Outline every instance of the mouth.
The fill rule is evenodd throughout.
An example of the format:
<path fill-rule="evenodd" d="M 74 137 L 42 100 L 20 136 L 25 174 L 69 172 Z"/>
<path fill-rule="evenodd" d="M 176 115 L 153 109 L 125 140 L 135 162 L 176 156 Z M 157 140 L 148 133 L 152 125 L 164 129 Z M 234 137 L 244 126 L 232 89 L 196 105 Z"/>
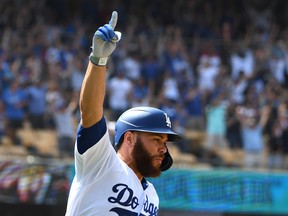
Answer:
<path fill-rule="evenodd" d="M 154 160 L 159 161 L 161 164 L 164 159 L 164 157 L 160 156 L 158 156 L 154 158 Z"/>

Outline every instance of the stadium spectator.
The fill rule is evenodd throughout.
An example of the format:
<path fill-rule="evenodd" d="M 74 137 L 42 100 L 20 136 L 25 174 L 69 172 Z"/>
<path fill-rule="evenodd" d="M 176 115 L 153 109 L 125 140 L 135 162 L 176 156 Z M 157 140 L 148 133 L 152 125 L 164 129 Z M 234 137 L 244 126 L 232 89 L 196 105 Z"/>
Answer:
<path fill-rule="evenodd" d="M 70 85 L 71 91 L 80 91 L 83 79 L 84 79 L 84 74 L 85 70 L 83 68 L 83 64 L 82 59 L 77 56 L 76 56 L 71 60 L 70 60 L 68 68 L 68 71 L 70 79 Z"/>
<path fill-rule="evenodd" d="M 195 86 L 191 86 L 184 95 L 184 106 L 187 111 L 187 125 L 186 125 L 188 129 L 203 131 L 205 128 L 204 109 L 204 100 L 203 95 L 199 89 Z"/>
<path fill-rule="evenodd" d="M 152 95 L 157 94 L 159 86 L 157 86 L 157 83 L 161 82 L 158 80 L 161 79 L 162 72 L 162 68 L 160 63 L 158 59 L 156 53 L 150 53 L 142 57 L 143 58 L 141 68 L 141 73 L 146 80 L 151 90 Z"/>
<path fill-rule="evenodd" d="M 76 129 L 74 112 L 78 106 L 78 95 L 74 93 L 74 98 L 72 95 L 71 101 L 66 102 L 65 100 L 58 102 L 53 111 L 53 118 L 57 135 L 57 144 L 60 155 L 59 154 L 60 158 L 64 158 L 68 157 L 73 158 L 74 154 L 74 150 L 75 134 Z"/>
<path fill-rule="evenodd" d="M 277 81 L 277 82 L 283 86 L 287 83 L 287 72 L 288 74 L 286 59 L 285 59 L 287 54 L 286 54 L 284 42 L 280 40 L 278 42 L 277 40 L 275 44 L 271 49 L 271 55 L 269 59 L 269 67 L 272 78 L 273 76 Z"/>
<path fill-rule="evenodd" d="M 209 102 L 205 107 L 206 125 L 206 130 L 205 149 L 209 152 L 214 152 L 221 151 L 221 149 L 225 149 L 228 147 L 226 139 L 226 129 L 227 131 L 226 119 L 227 105 L 225 101 L 225 94 L 222 92 L 218 92 L 216 93 L 211 95 L 211 99 L 210 97 Z"/>
<path fill-rule="evenodd" d="M 275 118 L 271 126 L 271 130 L 268 137 L 267 143 L 268 151 L 269 151 L 268 158 L 268 164 L 267 164 L 269 168 L 275 168 L 277 169 L 282 168 L 286 168 L 287 166 L 286 162 L 285 162 L 287 155 L 288 150 L 287 152 L 288 146 L 287 148 L 288 138 L 288 122 L 287 107 L 287 103 L 283 102 L 281 102 L 277 108 Z"/>
<path fill-rule="evenodd" d="M 168 70 L 167 69 L 164 73 L 163 81 L 162 86 L 160 92 L 160 96 L 159 94 L 160 101 L 163 100 L 163 101 L 165 100 L 177 102 L 180 102 L 181 98 L 180 97 L 180 92 L 178 84 L 176 77 L 176 75 L 174 75 Z"/>
<path fill-rule="evenodd" d="M 226 133 L 226 137 L 228 144 L 231 149 L 235 149 L 242 150 L 243 148 L 243 144 L 241 130 L 241 125 L 240 121 L 236 112 L 238 105 L 233 103 L 230 103 L 227 108 L 226 121 L 227 128 Z"/>
<path fill-rule="evenodd" d="M 59 87 L 55 81 L 51 81 L 48 83 L 48 87 L 45 98 L 47 105 L 46 116 L 45 116 L 47 124 L 47 128 L 55 129 L 55 123 L 53 117 L 54 109 L 55 111 L 58 106 L 59 108 L 59 104 L 64 104 L 64 97 L 60 87 Z"/>
<path fill-rule="evenodd" d="M 151 102 L 151 90 L 148 85 L 145 79 L 142 76 L 135 80 L 134 79 L 133 86 L 131 100 L 131 107 L 144 106 L 149 106 Z"/>
<path fill-rule="evenodd" d="M 185 136 L 187 129 L 186 130 L 187 123 L 187 119 L 188 115 L 186 110 L 183 104 L 182 103 L 178 103 L 177 105 L 176 103 L 176 113 L 175 117 L 173 121 L 173 127 L 174 131 L 181 135 L 182 135 L 183 139 L 181 141 L 177 142 L 177 145 L 182 152 L 185 153 L 190 153 L 191 151 L 191 143 L 189 143 L 185 137 Z"/>
<path fill-rule="evenodd" d="M 5 107 L 7 120 L 6 131 L 8 134 L 9 132 L 9 137 L 11 140 L 13 144 L 17 145 L 21 144 L 18 136 L 17 135 L 17 131 L 23 127 L 23 124 L 26 116 L 25 109 L 26 111 L 27 100 L 27 96 L 25 92 L 22 88 L 21 85 L 17 79 L 13 80 L 10 86 L 3 94 L 3 99 Z"/>
<path fill-rule="evenodd" d="M 263 129 L 267 122 L 270 112 L 270 108 L 264 107 L 260 110 L 254 103 L 256 103 L 256 100 L 253 104 L 247 103 L 243 106 L 237 108 L 237 114 L 239 119 L 241 123 L 241 131 L 243 143 L 244 157 L 244 166 L 247 168 L 258 168 L 265 167 L 267 162 L 265 158 L 265 146 L 263 134 Z"/>
<path fill-rule="evenodd" d="M 0 88 L 1 86 L 0 93 L 1 97 L 3 93 L 9 87 L 12 81 L 15 77 L 15 75 L 11 70 L 11 62 L 8 61 L 7 57 L 3 52 L 0 56 Z"/>
<path fill-rule="evenodd" d="M 33 83 L 33 80 L 30 86 L 29 86 L 25 89 L 27 96 L 27 114 L 28 120 L 30 123 L 33 129 L 42 129 L 46 128 L 47 125 L 45 121 L 45 116 L 47 111 L 46 108 L 47 104 L 46 103 L 46 99 L 47 85 L 40 80 L 35 80 Z"/>
<path fill-rule="evenodd" d="M 127 55 L 122 61 L 123 67 L 124 72 L 125 70 L 125 76 L 129 78 L 132 82 L 140 78 L 141 74 L 141 66 L 139 54 L 137 51 L 130 51 Z"/>
<path fill-rule="evenodd" d="M 244 42 L 237 42 L 235 46 L 234 51 L 232 51 L 230 62 L 231 66 L 231 78 L 234 80 L 238 78 L 241 72 L 242 72 L 246 75 L 244 76 L 249 78 L 252 77 L 255 65 L 254 55 L 252 50 L 245 45 Z"/>
<path fill-rule="evenodd" d="M 115 76 L 108 80 L 108 93 L 109 107 L 111 111 L 111 115 L 109 120 L 114 121 L 116 121 L 121 114 L 127 109 L 132 106 L 131 105 L 131 100 L 132 88 L 133 88 L 131 80 L 126 77 L 124 72 L 122 68 L 118 69 Z"/>
<path fill-rule="evenodd" d="M 245 75 L 243 71 L 239 71 L 239 76 L 233 80 L 229 80 L 229 85 L 228 83 L 230 95 L 229 101 L 230 100 L 232 104 L 233 103 L 238 104 L 242 104 L 245 100 L 245 92 L 248 87 L 249 80 Z"/>
<path fill-rule="evenodd" d="M 203 94 L 208 95 L 214 90 L 215 86 L 215 80 L 217 76 L 219 73 L 219 69 L 218 65 L 213 64 L 213 61 L 207 56 L 202 56 L 199 60 L 199 64 L 197 65 L 198 81 L 198 86 L 201 92 L 203 92 Z"/>

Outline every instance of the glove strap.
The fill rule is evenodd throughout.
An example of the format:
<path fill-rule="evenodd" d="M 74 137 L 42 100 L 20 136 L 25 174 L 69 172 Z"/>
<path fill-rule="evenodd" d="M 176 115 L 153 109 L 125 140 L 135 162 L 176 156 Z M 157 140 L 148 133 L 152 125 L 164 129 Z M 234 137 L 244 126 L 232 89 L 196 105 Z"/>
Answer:
<path fill-rule="evenodd" d="M 94 64 L 100 66 L 105 66 L 107 64 L 108 58 L 106 57 L 102 58 L 98 58 L 94 56 L 91 54 L 90 53 L 89 60 Z"/>

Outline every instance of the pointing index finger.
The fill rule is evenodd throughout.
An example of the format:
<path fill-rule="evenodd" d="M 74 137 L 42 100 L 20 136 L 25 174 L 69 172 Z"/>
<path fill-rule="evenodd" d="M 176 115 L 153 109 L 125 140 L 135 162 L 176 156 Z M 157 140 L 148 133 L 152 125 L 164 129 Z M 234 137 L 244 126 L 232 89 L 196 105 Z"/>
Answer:
<path fill-rule="evenodd" d="M 113 11 L 111 17 L 110 22 L 109 20 L 109 25 L 112 27 L 113 31 L 117 23 L 118 17 L 118 13 L 115 11 Z"/>

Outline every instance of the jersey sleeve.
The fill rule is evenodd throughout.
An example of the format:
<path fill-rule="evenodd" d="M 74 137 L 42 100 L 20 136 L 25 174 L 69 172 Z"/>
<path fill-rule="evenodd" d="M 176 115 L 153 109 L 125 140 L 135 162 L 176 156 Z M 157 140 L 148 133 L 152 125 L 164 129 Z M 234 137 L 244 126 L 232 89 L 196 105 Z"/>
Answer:
<path fill-rule="evenodd" d="M 94 125 L 88 128 L 84 128 L 80 125 L 79 125 L 77 133 L 77 149 L 79 153 L 80 154 L 84 154 L 89 148 L 98 143 L 101 138 L 103 137 L 107 130 L 107 127 L 106 122 L 104 117 L 102 117 L 102 119 Z"/>
<path fill-rule="evenodd" d="M 75 154 L 75 165 L 76 177 L 79 182 L 84 182 L 88 183 L 95 180 L 105 174 L 110 168 L 117 158 L 116 153 L 110 141 L 109 135 L 106 124 L 104 116 L 99 122 L 89 128 L 84 128 L 80 126 L 78 130 L 76 143 Z"/>

